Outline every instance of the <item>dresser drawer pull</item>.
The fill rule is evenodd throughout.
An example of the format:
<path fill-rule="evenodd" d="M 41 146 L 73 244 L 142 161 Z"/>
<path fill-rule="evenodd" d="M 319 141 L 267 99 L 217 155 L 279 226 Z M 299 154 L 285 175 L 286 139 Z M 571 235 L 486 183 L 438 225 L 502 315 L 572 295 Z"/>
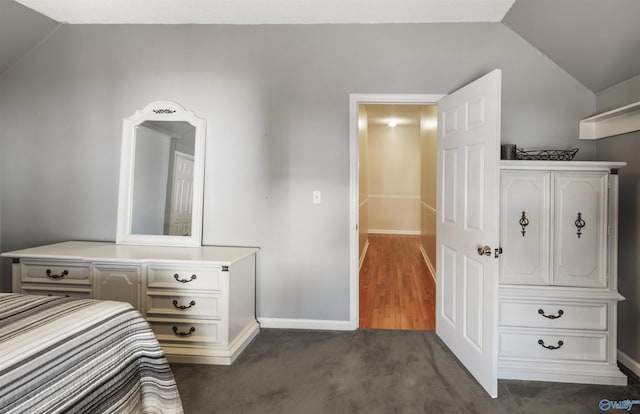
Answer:
<path fill-rule="evenodd" d="M 556 319 L 561 317 L 564 313 L 562 309 L 558 310 L 558 314 L 556 315 L 546 315 L 543 309 L 539 309 L 537 313 L 544 317 L 550 319 Z"/>
<path fill-rule="evenodd" d="M 197 279 L 197 275 L 193 274 L 190 279 L 180 279 L 179 274 L 175 273 L 174 276 L 175 280 L 182 283 L 187 283 Z"/>
<path fill-rule="evenodd" d="M 555 350 L 561 348 L 564 344 L 562 340 L 558 341 L 558 345 L 557 346 L 549 345 L 545 345 L 543 340 L 541 339 L 539 340 L 538 341 L 539 346 L 540 345 L 544 348 L 551 350 Z"/>
<path fill-rule="evenodd" d="M 61 274 L 57 275 L 52 274 L 51 270 L 50 269 L 46 269 L 46 273 L 47 277 L 54 279 L 59 279 L 69 274 L 68 270 L 64 270 Z"/>
<path fill-rule="evenodd" d="M 178 301 L 177 300 L 173 300 L 173 302 L 172 302 L 175 308 L 182 310 L 188 309 L 196 305 L 196 302 L 193 300 L 190 302 L 188 306 L 184 305 L 178 305 Z"/>
<path fill-rule="evenodd" d="M 189 331 L 187 332 L 178 332 L 178 328 L 177 326 L 173 326 L 172 329 L 173 331 L 176 336 L 185 337 L 191 336 L 195 331 L 196 330 L 195 327 L 190 327 Z"/>

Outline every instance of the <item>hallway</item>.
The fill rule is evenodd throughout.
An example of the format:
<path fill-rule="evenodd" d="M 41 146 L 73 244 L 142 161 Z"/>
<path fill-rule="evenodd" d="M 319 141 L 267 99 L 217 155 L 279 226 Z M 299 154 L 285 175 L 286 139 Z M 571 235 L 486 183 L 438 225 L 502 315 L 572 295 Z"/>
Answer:
<path fill-rule="evenodd" d="M 370 234 L 368 251 L 360 273 L 360 328 L 419 330 L 435 330 L 435 284 L 419 250 L 420 236 L 380 235 Z"/>

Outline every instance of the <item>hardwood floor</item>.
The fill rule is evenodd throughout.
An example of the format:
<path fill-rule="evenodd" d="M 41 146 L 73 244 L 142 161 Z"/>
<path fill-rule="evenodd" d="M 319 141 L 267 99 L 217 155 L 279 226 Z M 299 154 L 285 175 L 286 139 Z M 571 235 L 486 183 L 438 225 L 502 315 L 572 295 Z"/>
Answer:
<path fill-rule="evenodd" d="M 369 235 L 369 247 L 360 274 L 360 328 L 417 330 L 435 330 L 435 284 L 418 248 L 420 241 L 420 236 Z"/>

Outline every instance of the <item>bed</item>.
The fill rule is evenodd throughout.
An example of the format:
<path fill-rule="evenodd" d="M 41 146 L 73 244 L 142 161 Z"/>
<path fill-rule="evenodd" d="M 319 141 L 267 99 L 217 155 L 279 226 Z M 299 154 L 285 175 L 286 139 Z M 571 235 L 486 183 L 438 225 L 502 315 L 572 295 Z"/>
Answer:
<path fill-rule="evenodd" d="M 179 395 L 170 367 L 158 342 L 146 322 L 129 303 L 120 302 L 0 293 L 0 413 L 155 413 L 170 414 L 183 412 Z"/>

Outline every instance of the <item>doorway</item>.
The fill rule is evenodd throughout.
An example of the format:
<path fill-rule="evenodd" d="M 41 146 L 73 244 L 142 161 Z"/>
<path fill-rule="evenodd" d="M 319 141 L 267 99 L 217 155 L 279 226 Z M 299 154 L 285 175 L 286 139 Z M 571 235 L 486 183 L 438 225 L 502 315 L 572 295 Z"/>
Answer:
<path fill-rule="evenodd" d="M 355 218 L 356 237 L 352 239 L 352 286 L 352 321 L 355 327 L 393 329 L 435 329 L 435 287 L 436 111 L 436 103 L 442 95 L 351 95 L 352 198 L 357 204 L 352 211 Z"/>

